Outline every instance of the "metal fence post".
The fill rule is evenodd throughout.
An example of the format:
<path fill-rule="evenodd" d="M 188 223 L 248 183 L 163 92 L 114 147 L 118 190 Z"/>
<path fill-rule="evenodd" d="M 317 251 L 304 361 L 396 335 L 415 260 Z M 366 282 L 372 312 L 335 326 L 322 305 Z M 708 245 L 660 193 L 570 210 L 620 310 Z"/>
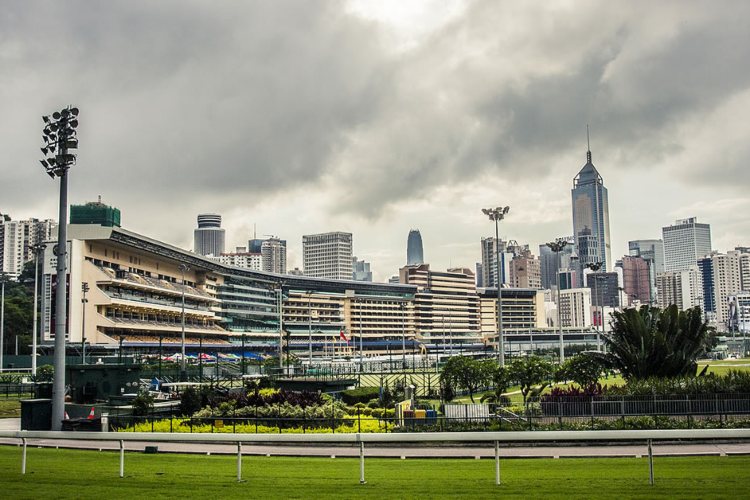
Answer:
<path fill-rule="evenodd" d="M 21 473 L 24 474 L 26 473 L 27 451 L 27 445 L 26 438 L 22 438 L 22 462 Z"/>
<path fill-rule="evenodd" d="M 365 458 L 364 443 L 360 441 L 360 484 L 364 484 L 366 483 L 364 474 Z"/>
<path fill-rule="evenodd" d="M 649 484 L 652 485 L 654 484 L 654 479 L 653 460 L 652 441 L 653 440 L 649 439 L 647 441 L 649 461 Z"/>
<path fill-rule="evenodd" d="M 500 462 L 499 445 L 499 441 L 495 441 L 495 481 L 496 485 L 500 485 L 501 484 L 500 473 Z"/>
<path fill-rule="evenodd" d="M 120 439 L 119 443 L 120 447 L 120 456 L 119 473 L 119 477 L 122 478 L 124 477 L 124 454 L 125 450 L 124 445 L 124 441 Z"/>
<path fill-rule="evenodd" d="M 242 481 L 242 442 L 238 440 L 237 445 L 237 481 L 240 482 Z"/>

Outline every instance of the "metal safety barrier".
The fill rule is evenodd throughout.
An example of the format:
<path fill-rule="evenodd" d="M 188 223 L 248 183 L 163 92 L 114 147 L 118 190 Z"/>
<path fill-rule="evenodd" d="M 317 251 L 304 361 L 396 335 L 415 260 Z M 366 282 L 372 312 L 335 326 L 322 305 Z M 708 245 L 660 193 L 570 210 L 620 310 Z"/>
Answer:
<path fill-rule="evenodd" d="M 242 443 L 266 444 L 275 443 L 310 445 L 315 444 L 351 444 L 359 447 L 359 483 L 365 484 L 365 444 L 380 443 L 481 443 L 494 444 L 495 484 L 501 484 L 500 467 L 500 443 L 516 443 L 543 442 L 548 444 L 578 442 L 643 442 L 647 449 L 649 465 L 649 484 L 654 484 L 653 452 L 652 441 L 697 440 L 741 440 L 750 439 L 750 429 L 682 429 L 676 430 L 547 431 L 524 432 L 467 432 L 403 433 L 300 434 L 181 434 L 159 433 L 121 433 L 115 432 L 85 433 L 49 431 L 0 431 L 0 438 L 13 438 L 21 440 L 22 452 L 21 473 L 26 474 L 26 452 L 28 439 L 59 440 L 99 441 L 119 442 L 119 477 L 124 477 L 125 454 L 125 441 L 164 443 L 171 442 L 190 443 L 237 444 L 237 480 L 242 481 Z"/>

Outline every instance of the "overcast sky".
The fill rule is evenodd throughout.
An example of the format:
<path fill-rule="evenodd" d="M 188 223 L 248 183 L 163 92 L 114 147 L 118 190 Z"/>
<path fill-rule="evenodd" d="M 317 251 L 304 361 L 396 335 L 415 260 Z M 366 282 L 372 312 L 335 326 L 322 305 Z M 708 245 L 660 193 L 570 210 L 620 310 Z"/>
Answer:
<path fill-rule="evenodd" d="M 0 211 L 15 218 L 57 218 L 57 186 L 39 166 L 42 117 L 69 103 L 80 107 L 79 161 L 70 174 L 70 199 L 74 204 L 97 199 L 121 208 L 124 228 L 189 249 L 198 212 L 222 213 L 229 248 L 247 243 L 256 224 L 258 235 L 273 234 L 289 241 L 288 265 L 301 267 L 301 235 L 337 230 L 353 232 L 355 255 L 371 262 L 376 280 L 385 280 L 405 263 L 408 229 L 421 229 L 426 260 L 435 268 L 472 267 L 480 258 L 480 237 L 494 235 L 494 225 L 479 212 L 484 206 L 511 205 L 511 211 L 501 226 L 501 236 L 536 246 L 555 237 L 572 234 L 571 181 L 586 160 L 586 123 L 590 124 L 593 160 L 609 191 L 613 259 L 627 253 L 627 240 L 661 237 L 660 227 L 692 215 L 711 224 L 714 247 L 722 251 L 750 243 L 750 2 L 624 1 L 313 1 L 5 1 L 0 12 Z"/>

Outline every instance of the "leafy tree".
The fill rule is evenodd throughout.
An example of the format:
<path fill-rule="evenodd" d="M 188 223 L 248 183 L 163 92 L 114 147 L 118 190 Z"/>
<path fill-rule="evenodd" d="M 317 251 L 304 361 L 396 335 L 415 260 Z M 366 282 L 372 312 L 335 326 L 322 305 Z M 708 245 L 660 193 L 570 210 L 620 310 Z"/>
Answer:
<path fill-rule="evenodd" d="M 552 377 L 553 371 L 553 365 L 537 355 L 514 359 L 509 366 L 510 377 L 519 383 L 524 403 L 525 404 L 530 393 L 540 393 L 548 384 L 548 380 Z"/>
<path fill-rule="evenodd" d="M 609 353 L 596 355 L 609 367 L 618 369 L 627 380 L 651 377 L 671 377 L 695 375 L 697 367 L 697 359 L 709 350 L 712 342 L 711 331 L 703 320 L 700 307 L 696 307 L 680 312 L 675 304 L 663 309 L 645 305 L 638 309 L 628 309 L 613 313 L 612 332 L 605 340 Z"/>
<path fill-rule="evenodd" d="M 37 372 L 35 379 L 36 382 L 49 382 L 53 381 L 54 369 L 53 365 L 46 364 L 38 367 Z"/>
<path fill-rule="evenodd" d="M 33 298 L 31 292 L 21 284 L 13 281 L 8 281 L 5 285 L 5 304 L 4 317 L 5 321 L 4 328 L 5 336 L 4 353 L 9 354 L 15 352 L 16 337 L 20 337 L 18 341 L 20 354 L 30 354 L 30 349 L 27 342 L 23 341 L 23 337 L 30 335 L 32 328 Z"/>
<path fill-rule="evenodd" d="M 563 365 L 556 372 L 555 377 L 557 381 L 561 381 L 571 380 L 577 384 L 583 389 L 590 387 L 596 384 L 601 376 L 603 371 L 603 367 L 601 359 L 595 356 L 586 353 L 582 353 L 567 359 Z"/>
<path fill-rule="evenodd" d="M 189 386 L 182 391 L 179 410 L 181 415 L 186 416 L 190 416 L 201 409 L 203 406 L 203 398 L 201 393 L 193 387 Z"/>
<path fill-rule="evenodd" d="M 444 391 L 450 389 L 454 391 L 457 389 L 465 389 L 469 394 L 471 401 L 474 402 L 473 394 L 481 387 L 488 385 L 491 379 L 494 362 L 487 360 L 476 360 L 463 356 L 452 356 L 447 362 L 443 368 L 440 378 Z"/>
<path fill-rule="evenodd" d="M 145 391 L 140 391 L 136 397 L 132 402 L 133 414 L 135 416 L 146 416 L 150 413 L 154 406 L 154 398 L 149 392 Z"/>
<path fill-rule="evenodd" d="M 508 368 L 498 366 L 493 364 L 491 378 L 492 383 L 494 387 L 492 393 L 484 395 L 481 399 L 482 402 L 500 403 L 503 399 L 503 393 L 505 393 L 510 383 L 510 373 Z"/>

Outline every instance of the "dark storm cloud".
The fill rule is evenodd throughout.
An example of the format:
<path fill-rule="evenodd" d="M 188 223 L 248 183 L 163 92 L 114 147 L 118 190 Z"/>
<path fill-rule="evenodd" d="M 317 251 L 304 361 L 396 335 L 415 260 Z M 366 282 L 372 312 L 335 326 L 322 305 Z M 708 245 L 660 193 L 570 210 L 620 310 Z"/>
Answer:
<path fill-rule="evenodd" d="M 10 120 L 0 124 L 0 132 L 9 139 L 0 170 L 17 189 L 3 189 L 1 204 L 20 207 L 35 197 L 40 171 L 26 166 L 37 161 L 39 115 L 71 101 L 82 109 L 79 175 L 72 178 L 76 193 L 108 193 L 135 218 L 153 214 L 154 207 L 191 205 L 184 212 L 240 206 L 251 208 L 268 196 L 293 188 L 329 189 L 335 211 L 377 218 L 386 207 L 414 197 L 429 197 L 437 186 L 469 182 L 486 173 L 513 180 L 547 175 L 556 158 L 574 153 L 584 162 L 585 123 L 591 123 L 594 155 L 607 150 L 622 168 L 638 169 L 693 146 L 676 133 L 684 123 L 695 122 L 750 86 L 750 3 L 725 1 L 720 8 L 706 2 L 594 2 L 569 4 L 478 1 L 409 50 L 393 51 L 377 25 L 346 13 L 343 2 L 301 1 L 263 2 L 70 2 L 6 2 L 0 17 L 0 93 Z M 713 166 L 688 165 L 677 177 L 686 182 L 725 167 L 747 180 L 748 148 L 736 148 L 733 155 L 715 156 Z M 712 182 L 730 184 L 729 179 L 712 177 Z"/>
<path fill-rule="evenodd" d="M 355 209 L 375 217 L 381 206 L 410 196 L 429 195 L 432 187 L 448 183 L 472 182 L 478 174 L 489 172 L 511 180 L 547 173 L 553 158 L 576 151 L 585 162 L 585 124 L 591 124 L 595 151 L 606 151 L 622 166 L 633 170 L 648 167 L 693 144 L 676 142 L 675 130 L 688 121 L 700 122 L 715 108 L 750 85 L 750 32 L 745 21 L 750 17 L 750 5 L 732 2 L 719 11 L 706 3 L 622 4 L 603 3 L 564 12 L 554 10 L 524 17 L 513 3 L 491 2 L 478 2 L 461 17 L 435 35 L 418 53 L 409 55 L 398 75 L 401 94 L 392 99 L 401 109 L 386 109 L 352 147 L 364 154 L 346 156 L 342 169 L 359 188 L 342 200 L 341 208 Z M 706 174 L 733 188 L 733 181 L 717 179 L 713 172 L 729 159 L 718 156 L 715 165 L 704 165 L 699 172 L 683 169 L 677 179 L 689 183 L 694 176 Z M 503 36 L 510 16 L 518 16 L 529 27 L 515 38 Z M 748 154 L 730 161 L 748 164 Z M 373 149 L 367 142 L 368 136 L 381 146 Z M 432 85 L 427 93 L 422 87 L 425 79 Z M 449 105 L 441 104 L 441 95 L 448 95 Z M 658 19 L 644 22 L 646 12 Z M 354 182 L 364 176 L 367 182 Z"/>
<path fill-rule="evenodd" d="M 157 194 L 164 200 L 207 195 L 214 198 L 256 195 L 312 181 L 319 176 L 342 131 L 368 119 L 387 86 L 388 63 L 381 57 L 377 35 L 369 25 L 344 15 L 340 2 L 227 2 L 84 2 L 12 3 L 1 20 L 3 80 L 7 93 L 25 94 L 20 76 L 27 75 L 40 87 L 46 84 L 48 93 L 68 96 L 63 102 L 40 94 L 39 98 L 56 107 L 70 99 L 82 109 L 80 168 L 94 165 L 79 182 L 80 188 L 130 185 L 139 189 L 129 199 Z M 35 151 L 33 142 L 23 144 L 28 151 Z"/>

